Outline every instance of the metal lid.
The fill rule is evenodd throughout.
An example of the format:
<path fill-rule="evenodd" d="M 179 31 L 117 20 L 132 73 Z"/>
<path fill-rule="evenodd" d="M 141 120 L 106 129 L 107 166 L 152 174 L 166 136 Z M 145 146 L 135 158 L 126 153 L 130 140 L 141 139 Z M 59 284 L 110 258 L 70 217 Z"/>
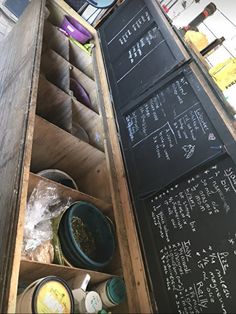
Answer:
<path fill-rule="evenodd" d="M 102 302 L 100 297 L 98 293 L 94 291 L 89 291 L 91 292 L 88 292 L 85 298 L 85 309 L 87 313 L 97 313 L 97 312 L 102 310 Z"/>
<path fill-rule="evenodd" d="M 36 314 L 39 313 L 73 313 L 74 309 L 74 305 L 73 298 L 71 291 L 64 280 L 55 276 L 49 276 L 42 279 L 37 286 L 32 297 L 32 312 Z"/>
<path fill-rule="evenodd" d="M 124 280 L 123 279 L 118 277 L 114 277 L 107 282 L 106 291 L 107 289 L 107 294 L 109 298 L 113 303 L 118 305 L 124 301 L 126 292 Z"/>

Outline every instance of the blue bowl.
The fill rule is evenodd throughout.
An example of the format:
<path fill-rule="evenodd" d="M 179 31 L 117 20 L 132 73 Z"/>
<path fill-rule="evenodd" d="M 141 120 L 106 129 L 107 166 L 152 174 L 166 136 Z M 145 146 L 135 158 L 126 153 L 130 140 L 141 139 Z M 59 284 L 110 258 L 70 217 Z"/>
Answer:
<path fill-rule="evenodd" d="M 63 216 L 60 223 L 59 230 L 59 237 L 61 244 L 62 250 L 65 257 L 73 266 L 80 267 L 84 267 L 90 269 L 101 269 L 108 265 L 111 261 L 114 254 L 115 248 L 115 239 L 113 230 L 107 218 L 103 215 L 101 211 L 91 204 L 86 202 L 77 202 L 70 207 Z M 77 242 L 74 236 L 72 228 L 72 221 L 73 217 L 79 217 L 87 227 L 90 232 L 95 240 L 96 249 L 94 258 L 87 256 L 83 251 Z"/>

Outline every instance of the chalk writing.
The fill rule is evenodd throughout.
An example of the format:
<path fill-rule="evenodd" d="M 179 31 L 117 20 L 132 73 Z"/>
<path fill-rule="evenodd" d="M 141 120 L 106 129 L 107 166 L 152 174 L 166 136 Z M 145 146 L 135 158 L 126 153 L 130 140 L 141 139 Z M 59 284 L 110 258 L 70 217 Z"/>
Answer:
<path fill-rule="evenodd" d="M 134 21 L 132 20 L 127 26 L 120 36 L 119 36 L 118 40 L 121 46 L 122 46 L 128 43 L 132 38 L 135 34 L 137 32 L 147 24 L 151 21 L 151 17 L 150 12 L 146 9 L 142 9 L 136 17 L 135 16 L 136 20 Z"/>
<path fill-rule="evenodd" d="M 226 215 L 231 209 L 232 198 L 236 203 L 236 196 L 235 191 L 236 185 L 236 181 L 232 181 L 235 176 L 235 170 L 231 167 L 224 167 L 224 162 L 216 164 L 205 170 L 189 178 L 175 187 L 174 186 L 162 193 L 157 194 L 149 200 L 149 204 L 151 205 L 153 222 L 156 227 L 162 230 L 161 235 L 167 242 L 171 242 L 170 235 L 174 231 L 185 229 L 192 232 L 198 231 L 201 226 L 201 220 L 198 219 L 199 215 L 208 216 L 217 216 L 221 217 Z M 158 226 L 155 222 L 156 217 L 158 217 L 159 212 L 162 212 L 162 219 L 160 220 Z M 163 229 L 168 230 L 169 233 L 163 232 Z"/>

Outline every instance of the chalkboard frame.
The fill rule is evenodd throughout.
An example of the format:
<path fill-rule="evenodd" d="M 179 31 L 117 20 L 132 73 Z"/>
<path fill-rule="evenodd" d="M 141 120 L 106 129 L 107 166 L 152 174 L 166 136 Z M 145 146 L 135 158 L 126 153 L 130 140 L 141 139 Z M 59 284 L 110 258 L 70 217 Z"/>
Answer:
<path fill-rule="evenodd" d="M 111 95 L 114 105 L 117 109 L 121 106 L 123 106 L 143 93 L 156 83 L 165 77 L 183 64 L 189 61 L 190 56 L 184 46 L 179 39 L 174 30 L 170 25 L 167 18 L 160 7 L 158 3 L 154 0 L 142 0 L 151 13 L 167 43 L 169 47 L 171 53 L 175 59 L 175 63 L 170 67 L 168 71 L 162 75 L 157 74 L 149 80 L 137 88 L 133 92 L 129 90 L 130 96 L 125 102 L 121 102 L 118 88 L 115 77 L 113 66 L 111 60 L 109 51 L 107 45 L 105 34 L 105 30 L 109 25 L 112 20 L 118 15 L 123 13 L 131 1 L 127 0 L 112 14 L 112 16 L 106 20 L 98 30 L 98 34 L 100 38 L 101 43 L 101 47 L 105 64 Z"/>
<path fill-rule="evenodd" d="M 156 91 L 164 86 L 173 79 L 182 73 L 186 77 L 194 91 L 213 126 L 224 145 L 224 151 L 222 154 L 227 151 L 233 160 L 236 162 L 236 147 L 234 138 L 224 123 L 220 115 L 209 96 L 202 85 L 205 82 L 203 76 L 199 77 L 196 74 L 195 66 L 196 67 L 195 61 L 191 63 L 183 66 L 171 74 L 160 82 L 158 82 L 144 94 L 133 100 L 120 111 L 115 110 L 118 123 L 121 140 L 121 146 L 130 188 L 134 197 L 139 197 L 151 194 L 156 191 L 154 187 L 155 183 L 153 181 L 153 187 L 151 190 L 141 191 L 137 188 L 137 170 L 133 168 L 135 163 L 131 145 L 125 123 L 124 116 L 138 107 Z M 171 181 L 165 184 L 170 185 Z M 200 164 L 189 170 L 190 171 Z M 177 178 L 173 178 L 174 182 Z M 185 175 L 188 171 L 182 174 Z M 217 159 L 217 156 L 213 157 Z"/>

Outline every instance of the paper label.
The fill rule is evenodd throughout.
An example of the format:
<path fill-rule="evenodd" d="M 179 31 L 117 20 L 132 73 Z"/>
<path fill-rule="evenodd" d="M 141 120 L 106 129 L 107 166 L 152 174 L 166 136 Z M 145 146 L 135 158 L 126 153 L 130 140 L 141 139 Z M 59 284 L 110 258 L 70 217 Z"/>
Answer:
<path fill-rule="evenodd" d="M 39 313 L 62 313 L 62 314 L 71 312 L 71 303 L 69 294 L 66 288 L 59 282 L 52 281 L 47 283 L 40 289 L 40 290 L 38 294 L 36 306 L 36 312 Z"/>

